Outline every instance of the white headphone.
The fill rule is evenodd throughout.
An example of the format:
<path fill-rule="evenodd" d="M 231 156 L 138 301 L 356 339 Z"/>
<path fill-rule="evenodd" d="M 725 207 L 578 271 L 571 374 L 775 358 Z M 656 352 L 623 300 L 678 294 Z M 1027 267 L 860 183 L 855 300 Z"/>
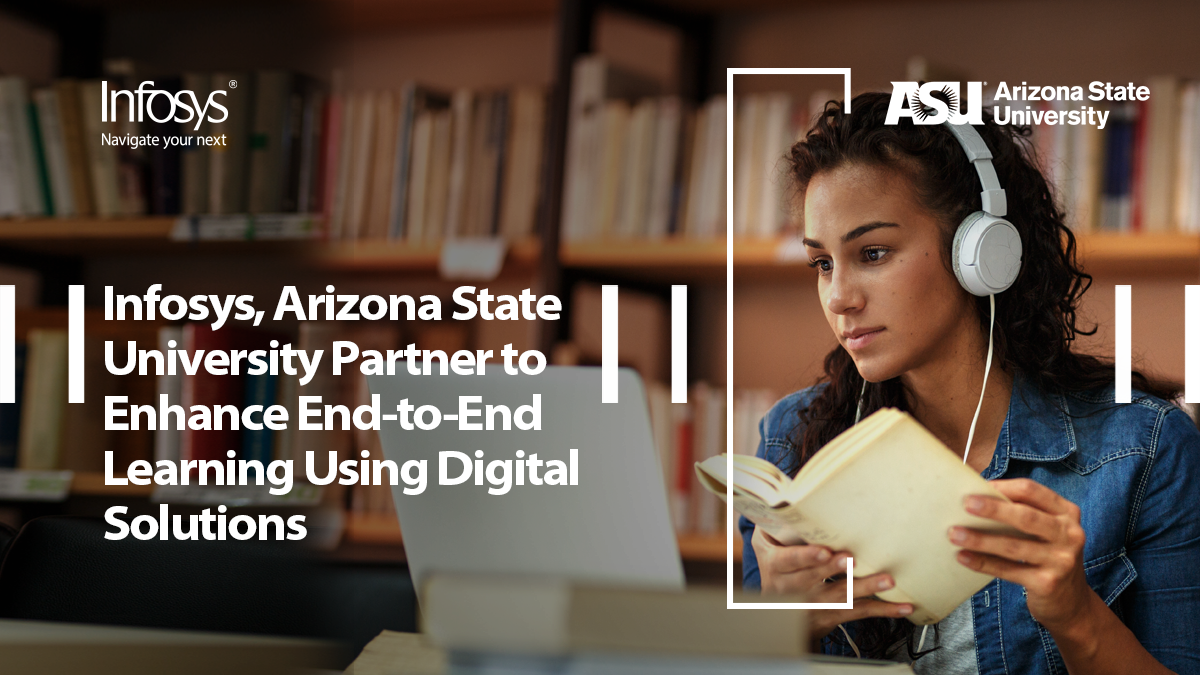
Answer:
<path fill-rule="evenodd" d="M 1004 218 L 1007 212 L 1006 193 L 1002 188 L 991 160 L 993 156 L 979 133 L 969 124 L 957 124 L 947 123 L 947 127 L 959 142 L 977 171 L 983 189 L 981 193 L 982 209 L 967 216 L 957 229 L 953 243 L 953 270 L 961 285 L 975 296 L 989 296 L 1006 290 L 1013 284 L 1021 268 L 1022 246 L 1019 234 L 1014 226 Z"/>

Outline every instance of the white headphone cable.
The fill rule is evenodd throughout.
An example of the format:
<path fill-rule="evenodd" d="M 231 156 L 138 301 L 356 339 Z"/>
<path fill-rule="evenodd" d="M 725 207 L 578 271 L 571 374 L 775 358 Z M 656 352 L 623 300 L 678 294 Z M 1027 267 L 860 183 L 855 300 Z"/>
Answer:
<path fill-rule="evenodd" d="M 854 424 L 858 424 L 861 418 L 865 393 L 867 382 L 864 377 L 858 400 Z M 857 658 L 862 658 L 861 652 L 843 624 L 839 624 L 838 627 L 844 635 L 849 645 L 854 652 Z"/>
<path fill-rule="evenodd" d="M 963 457 L 963 463 L 966 464 L 974 433 L 981 410 L 991 366 L 994 350 L 995 297 L 993 293 L 989 297 L 990 315 L 988 349 L 986 358 L 984 379 L 979 401 L 970 426 L 966 446 Z M 866 385 L 865 377 L 858 401 L 855 421 L 856 425 L 861 417 Z M 857 656 L 861 657 L 858 647 L 850 637 L 844 626 L 839 624 L 840 628 Z M 929 625 L 923 627 L 916 652 L 922 651 Z"/>
<path fill-rule="evenodd" d="M 993 352 L 995 311 L 995 295 L 989 295 L 990 313 L 988 348 L 986 360 L 984 378 L 979 401 L 970 426 L 966 447 L 964 451 L 963 460 L 964 465 L 966 464 L 976 425 L 981 410 L 993 356 Z"/>
<path fill-rule="evenodd" d="M 993 293 L 989 296 L 990 314 L 988 349 L 986 358 L 984 379 L 979 401 L 970 426 L 966 446 L 963 457 L 963 463 L 966 465 L 976 425 L 981 410 L 993 356 L 994 344 L 995 297 Z M 923 627 L 918 645 L 917 652 L 922 651 L 929 624 Z"/>

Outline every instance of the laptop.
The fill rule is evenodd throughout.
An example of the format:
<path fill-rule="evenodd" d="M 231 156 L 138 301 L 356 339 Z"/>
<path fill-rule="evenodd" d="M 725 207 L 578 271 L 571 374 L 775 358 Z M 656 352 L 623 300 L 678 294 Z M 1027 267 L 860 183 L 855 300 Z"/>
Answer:
<path fill-rule="evenodd" d="M 380 396 L 381 425 L 380 436 L 385 457 L 400 467 L 413 460 L 425 463 L 425 490 L 408 495 L 403 477 L 392 489 L 410 570 L 417 589 L 434 572 L 518 575 L 558 578 L 574 582 L 677 588 L 685 585 L 681 562 L 670 518 L 663 474 L 653 442 L 644 387 L 636 372 L 623 368 L 618 371 L 619 403 L 601 403 L 601 369 L 597 367 L 548 367 L 538 375 L 507 375 L 502 365 L 489 365 L 484 375 L 414 375 L 399 367 L 394 375 L 367 376 L 371 393 Z M 411 431 L 403 428 L 399 407 L 406 398 Z M 409 476 L 415 476 L 419 463 L 409 464 Z"/>

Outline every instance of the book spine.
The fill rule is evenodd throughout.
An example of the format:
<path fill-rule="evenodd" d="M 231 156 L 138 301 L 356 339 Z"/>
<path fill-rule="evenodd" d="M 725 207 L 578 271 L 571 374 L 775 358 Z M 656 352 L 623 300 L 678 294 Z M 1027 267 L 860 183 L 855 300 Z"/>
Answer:
<path fill-rule="evenodd" d="M 250 213 L 276 213 L 281 211 L 283 204 L 283 187 L 287 166 L 290 129 L 292 78 L 289 73 L 277 71 L 261 71 L 256 76 L 256 98 L 254 108 L 254 123 L 249 152 L 249 163 L 250 167 L 248 209 Z"/>
<path fill-rule="evenodd" d="M 507 92 L 500 92 L 496 95 L 496 102 L 492 109 L 493 115 L 489 131 L 489 145 L 491 149 L 492 165 L 491 189 L 488 204 L 485 235 L 495 235 L 499 233 L 500 210 L 502 201 L 503 187 L 506 181 L 505 171 L 509 117 L 510 98 Z"/>
<path fill-rule="evenodd" d="M 43 125 L 39 117 L 38 110 L 36 104 L 31 102 L 28 106 L 28 114 L 33 153 L 36 170 L 38 188 L 38 193 L 41 198 L 40 213 L 46 215 L 57 215 L 58 211 L 55 207 L 51 183 L 50 171 L 47 158 L 46 143 L 43 132 Z"/>
<path fill-rule="evenodd" d="M 25 343 L 17 343 L 15 347 L 14 360 L 15 392 L 15 401 L 11 403 L 0 404 L 0 468 L 15 468 L 18 462 L 21 414 L 23 398 L 27 348 Z"/>
<path fill-rule="evenodd" d="M 249 156 L 254 118 L 255 77 L 249 72 L 218 72 L 211 76 L 211 91 L 226 91 L 224 102 L 228 112 L 225 120 L 219 123 L 203 122 L 202 131 L 203 135 L 220 138 L 224 143 L 206 147 L 203 151 L 207 157 L 208 176 L 207 212 L 216 215 L 238 214 L 247 212 L 247 194 L 249 171 Z M 228 86 L 231 81 L 236 81 L 239 86 L 232 88 Z"/>
<path fill-rule="evenodd" d="M 403 89 L 395 148 L 390 213 L 387 231 L 387 238 L 395 240 L 405 237 L 405 223 L 408 213 L 408 191 L 411 165 L 412 143 L 412 132 L 418 105 L 417 99 L 420 94 L 415 84 L 410 83 Z"/>
<path fill-rule="evenodd" d="M 305 97 L 299 151 L 298 197 L 295 210 L 300 213 L 320 213 L 321 198 L 323 187 L 320 179 L 322 150 L 321 133 L 324 128 L 324 115 L 326 108 L 326 96 L 313 86 Z"/>
<path fill-rule="evenodd" d="M 175 419 L 170 415 L 161 415 L 154 439 L 154 460 L 180 461 L 181 456 L 180 444 L 184 431 L 174 426 Z M 170 373 L 164 369 L 164 375 L 157 375 L 155 408 L 161 411 L 168 410 L 160 406 L 165 395 L 167 406 L 183 406 L 182 391 L 184 378 L 180 370 Z M 158 333 L 158 349 L 165 355 L 169 349 L 185 349 L 184 329 L 176 327 L 162 327 Z"/>
<path fill-rule="evenodd" d="M 211 212 L 211 185 L 216 182 L 212 175 L 223 174 L 223 170 L 211 166 L 211 151 L 209 147 L 198 142 L 198 138 L 208 135 L 208 120 L 192 120 L 181 124 L 180 130 L 183 135 L 188 137 L 187 144 L 182 147 L 180 152 L 181 196 L 181 212 L 186 215 L 206 214 Z M 193 92 L 198 102 L 202 100 L 207 101 L 212 89 L 211 85 L 213 78 L 206 74 L 188 73 L 183 75 L 182 88 Z M 232 105 L 229 114 L 233 114 Z"/>
<path fill-rule="evenodd" d="M 676 405 L 672 442 L 674 450 L 672 465 L 672 480 L 670 496 L 671 518 L 676 532 L 686 532 L 690 529 L 689 516 L 690 491 L 694 480 L 694 469 L 693 420 L 688 405 Z"/>
<path fill-rule="evenodd" d="M 162 215 L 179 213 L 181 208 L 181 148 L 177 145 L 163 145 L 149 146 L 149 185 L 150 201 L 149 208 L 151 213 Z M 181 123 L 175 122 L 172 114 L 173 102 L 166 97 L 156 96 L 148 100 L 146 113 L 148 132 L 165 142 L 165 138 L 181 136 Z M 157 85 L 173 97 L 181 88 L 181 81 L 177 78 L 167 78 Z"/>
<path fill-rule="evenodd" d="M 290 213 L 297 212 L 301 200 L 300 196 L 303 155 L 301 145 L 304 139 L 304 123 L 306 103 L 307 81 L 298 76 L 292 79 L 292 85 L 288 95 L 282 136 L 284 143 L 282 150 L 281 168 L 280 203 L 279 211 Z"/>
<path fill-rule="evenodd" d="M 79 83 L 74 80 L 59 80 L 55 85 L 62 128 L 64 148 L 71 186 L 71 193 L 75 214 L 81 216 L 89 216 L 94 214 L 94 202 L 89 170 L 89 163 L 83 133 L 82 112 L 79 95 Z"/>
<path fill-rule="evenodd" d="M 53 213 L 61 217 L 68 217 L 76 215 L 75 203 L 71 174 L 64 137 L 63 118 L 61 111 L 60 97 L 55 89 L 44 89 L 34 93 L 50 181 L 49 193 L 53 196 Z"/>
<path fill-rule="evenodd" d="M 101 217 L 110 217 L 121 215 L 122 208 L 118 183 L 118 172 L 116 151 L 114 147 L 102 144 L 100 136 L 104 133 L 115 133 L 113 122 L 101 122 L 102 86 L 101 81 L 88 81 L 80 85 L 81 114 L 93 195 L 95 200 L 95 214 Z"/>
<path fill-rule="evenodd" d="M 471 131 L 473 127 L 474 96 L 470 90 L 459 90 L 454 93 L 452 101 L 452 130 L 451 153 L 449 181 L 444 229 L 444 236 L 451 238 L 462 234 L 468 200 L 468 178 L 471 174 Z"/>
<path fill-rule="evenodd" d="M 45 201 L 40 180 L 35 139 L 34 115 L 32 117 L 24 81 L 17 77 L 6 77 L 0 80 L 0 101 L 7 108 L 12 126 L 12 145 L 18 189 L 19 211 L 22 215 L 32 216 L 45 215 Z"/>
<path fill-rule="evenodd" d="M 58 468 L 62 442 L 67 393 L 67 332 L 62 330 L 33 329 L 28 332 L 27 361 L 21 417 L 17 467 L 30 470 L 52 470 Z"/>
<path fill-rule="evenodd" d="M 264 424 L 262 419 L 264 412 L 259 412 L 253 421 L 259 424 L 259 429 L 245 428 L 242 435 L 242 444 L 241 459 L 261 462 L 264 467 L 273 459 L 273 431 Z M 265 411 L 276 402 L 277 376 L 267 372 L 262 374 L 245 376 L 246 385 L 243 405 L 248 409 L 252 406 L 259 406 L 261 411 Z"/>

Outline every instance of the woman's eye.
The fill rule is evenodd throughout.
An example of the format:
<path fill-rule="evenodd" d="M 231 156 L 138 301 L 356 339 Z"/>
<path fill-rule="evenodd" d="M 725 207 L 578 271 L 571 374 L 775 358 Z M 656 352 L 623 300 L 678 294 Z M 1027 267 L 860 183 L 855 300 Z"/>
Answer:
<path fill-rule="evenodd" d="M 821 275 L 829 274 L 832 270 L 832 261 L 825 259 L 820 259 L 816 260 L 811 260 L 808 264 L 809 267 L 816 268 Z"/>
<path fill-rule="evenodd" d="M 877 262 L 883 259 L 887 253 L 887 249 L 881 248 L 874 248 L 870 249 L 865 249 L 863 252 L 864 259 L 869 262 Z"/>

